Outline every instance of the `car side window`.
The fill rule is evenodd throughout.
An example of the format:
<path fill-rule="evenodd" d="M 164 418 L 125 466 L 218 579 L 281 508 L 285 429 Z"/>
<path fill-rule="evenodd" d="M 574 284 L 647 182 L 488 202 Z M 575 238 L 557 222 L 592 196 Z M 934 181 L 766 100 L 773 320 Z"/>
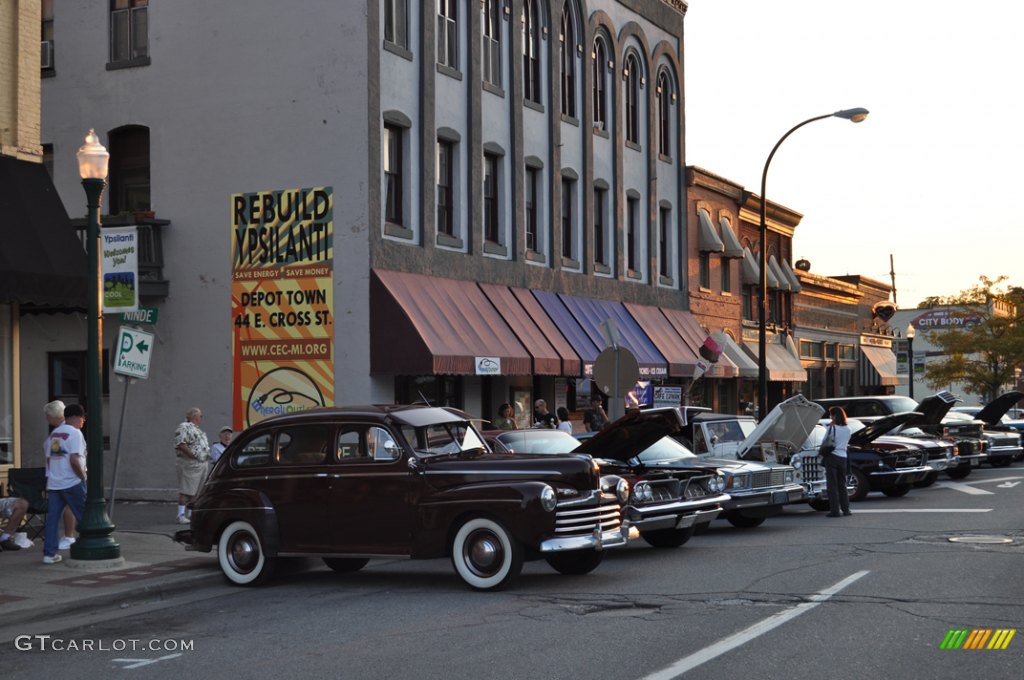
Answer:
<path fill-rule="evenodd" d="M 268 433 L 259 436 L 246 443 L 236 452 L 232 462 L 234 466 L 239 468 L 260 466 L 268 464 L 270 460 L 271 443 L 272 435 Z"/>
<path fill-rule="evenodd" d="M 344 429 L 339 433 L 338 442 L 338 460 L 343 463 L 348 462 L 393 461 L 400 457 L 401 449 L 389 431 L 385 428 L 377 426 L 357 426 Z"/>
<path fill-rule="evenodd" d="M 342 462 L 365 461 L 368 456 L 366 449 L 363 443 L 362 428 L 356 429 L 349 428 L 341 431 L 338 440 L 338 461 Z"/>
<path fill-rule="evenodd" d="M 400 449 L 391 434 L 386 429 L 374 426 L 369 428 L 367 432 L 367 440 L 370 456 L 376 461 L 392 461 L 397 459 L 400 455 Z"/>
<path fill-rule="evenodd" d="M 709 450 L 707 444 L 703 427 L 699 426 L 694 428 L 693 451 L 696 454 L 706 453 Z"/>
<path fill-rule="evenodd" d="M 281 465 L 319 465 L 325 461 L 329 449 L 330 435 L 330 427 L 326 425 L 301 425 L 279 430 L 275 455 L 276 462 Z"/>

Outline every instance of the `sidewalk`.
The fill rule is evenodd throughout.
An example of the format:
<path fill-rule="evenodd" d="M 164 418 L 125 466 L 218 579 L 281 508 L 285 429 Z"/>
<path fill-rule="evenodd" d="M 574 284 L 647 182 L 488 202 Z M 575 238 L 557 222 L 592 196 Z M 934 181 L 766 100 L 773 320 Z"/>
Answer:
<path fill-rule="evenodd" d="M 175 522 L 176 504 L 161 502 L 126 502 L 115 505 L 113 522 L 116 527 L 112 537 L 119 543 L 124 565 L 114 569 L 93 570 L 74 567 L 68 551 L 60 551 L 64 561 L 53 565 L 43 565 L 42 537 L 37 538 L 33 548 L 0 552 L 0 620 L 5 628 L 16 625 L 42 624 L 55 617 L 102 608 L 124 608 L 134 601 L 160 599 L 178 590 L 195 589 L 206 584 L 220 584 L 224 582 L 215 554 L 186 551 L 185 546 L 173 541 L 173 534 L 182 527 Z"/>

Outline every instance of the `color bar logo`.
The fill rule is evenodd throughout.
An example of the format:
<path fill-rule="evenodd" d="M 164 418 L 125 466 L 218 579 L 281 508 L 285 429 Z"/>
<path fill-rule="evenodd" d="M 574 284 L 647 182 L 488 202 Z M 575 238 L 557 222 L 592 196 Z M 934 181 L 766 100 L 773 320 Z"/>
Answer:
<path fill-rule="evenodd" d="M 940 645 L 940 649 L 947 650 L 1006 650 L 1017 629 L 950 629 Z"/>

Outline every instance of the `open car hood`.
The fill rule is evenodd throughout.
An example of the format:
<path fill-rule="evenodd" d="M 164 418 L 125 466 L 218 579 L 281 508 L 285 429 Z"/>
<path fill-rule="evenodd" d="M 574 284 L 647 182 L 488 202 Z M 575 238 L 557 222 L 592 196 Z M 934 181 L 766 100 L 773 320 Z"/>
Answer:
<path fill-rule="evenodd" d="M 627 462 L 654 444 L 663 437 L 679 432 L 683 426 L 682 416 L 677 408 L 665 407 L 638 411 L 632 411 L 584 441 L 572 452 L 588 454 L 594 457 Z"/>
<path fill-rule="evenodd" d="M 990 402 L 979 412 L 974 417 L 985 422 L 985 424 L 991 427 L 999 424 L 1001 418 L 1017 403 L 1024 397 L 1024 392 L 1016 391 L 1010 391 L 998 397 L 994 400 Z"/>
<path fill-rule="evenodd" d="M 916 411 L 921 414 L 919 418 L 913 421 L 913 424 L 938 425 L 948 413 L 952 407 L 959 399 L 954 395 L 947 391 L 940 391 L 934 395 L 927 397 L 921 401 Z"/>
<path fill-rule="evenodd" d="M 869 423 L 864 427 L 851 435 L 849 443 L 853 446 L 864 447 L 879 437 L 909 422 L 914 421 L 922 417 L 922 413 L 911 411 L 883 417 Z"/>
<path fill-rule="evenodd" d="M 791 451 L 799 451 L 824 413 L 824 408 L 799 394 L 780 403 L 765 417 L 739 446 L 737 450 L 737 457 L 750 460 L 762 460 L 761 443 L 779 443 L 785 445 Z"/>

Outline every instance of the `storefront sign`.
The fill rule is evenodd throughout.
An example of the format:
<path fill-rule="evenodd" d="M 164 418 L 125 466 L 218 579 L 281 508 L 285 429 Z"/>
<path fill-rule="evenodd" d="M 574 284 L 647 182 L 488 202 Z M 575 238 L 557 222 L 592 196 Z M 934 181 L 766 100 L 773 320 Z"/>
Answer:
<path fill-rule="evenodd" d="M 960 310 L 940 309 L 935 309 L 922 314 L 911 321 L 912 325 L 920 331 L 956 329 L 968 329 L 983 322 L 982 316 Z"/>
<path fill-rule="evenodd" d="M 475 357 L 474 362 L 476 375 L 501 375 L 501 361 L 500 357 Z"/>
<path fill-rule="evenodd" d="M 333 187 L 320 187 L 237 194 L 231 196 L 233 373 L 232 392 L 236 430 L 275 415 L 334 403 L 333 254 Z"/>
<path fill-rule="evenodd" d="M 886 348 L 892 349 L 892 339 L 868 335 L 860 335 L 860 344 L 863 345 Z"/>
<path fill-rule="evenodd" d="M 103 294 L 102 307 L 103 313 L 114 313 L 134 311 L 138 309 L 138 241 L 137 226 L 102 229 L 100 236 L 101 242 Z"/>
<path fill-rule="evenodd" d="M 680 405 L 682 400 L 682 386 L 653 386 L 653 405 L 656 407 L 675 407 Z"/>

